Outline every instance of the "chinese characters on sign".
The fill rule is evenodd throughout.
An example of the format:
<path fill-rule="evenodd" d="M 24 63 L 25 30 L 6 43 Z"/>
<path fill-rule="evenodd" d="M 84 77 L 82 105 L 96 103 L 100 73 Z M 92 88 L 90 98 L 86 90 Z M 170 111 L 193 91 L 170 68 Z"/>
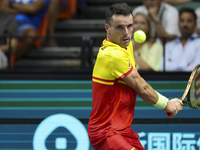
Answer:
<path fill-rule="evenodd" d="M 140 137 L 140 141 L 145 149 L 148 150 L 200 150 L 200 133 L 182 133 L 158 132 L 152 132 L 144 133 L 146 132 L 141 132 L 139 133 L 138 133 Z"/>

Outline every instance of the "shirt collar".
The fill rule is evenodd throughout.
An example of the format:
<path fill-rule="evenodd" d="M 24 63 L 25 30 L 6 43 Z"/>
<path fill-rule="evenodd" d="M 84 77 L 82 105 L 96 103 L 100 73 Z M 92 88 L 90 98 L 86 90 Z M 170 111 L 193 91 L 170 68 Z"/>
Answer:
<path fill-rule="evenodd" d="M 199 37 L 197 33 L 194 32 L 191 36 L 191 37 L 187 39 L 189 40 L 193 40 Z M 175 39 L 176 42 L 180 42 L 180 37 L 179 37 Z"/>
<path fill-rule="evenodd" d="M 106 38 L 103 42 L 103 45 L 117 47 L 121 47 L 119 48 L 127 50 L 127 47 L 125 48 L 122 47 L 117 44 L 114 43 L 110 41 Z M 132 41 L 130 41 L 129 46 L 131 42 Z M 107 42 L 104 42 L 105 41 Z"/>

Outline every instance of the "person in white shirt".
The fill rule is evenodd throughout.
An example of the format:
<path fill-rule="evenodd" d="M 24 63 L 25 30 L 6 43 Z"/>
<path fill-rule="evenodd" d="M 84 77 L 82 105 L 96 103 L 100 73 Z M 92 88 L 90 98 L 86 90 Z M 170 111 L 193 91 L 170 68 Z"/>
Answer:
<path fill-rule="evenodd" d="M 154 36 L 162 38 L 165 37 L 167 38 L 165 42 L 173 40 L 176 36 L 180 36 L 180 33 L 178 27 L 178 10 L 173 6 L 166 3 L 161 0 L 143 0 L 143 5 L 137 7 L 132 11 L 133 17 L 136 13 L 140 12 L 143 13 L 147 15 L 151 18 L 152 22 L 152 27 L 155 34 Z"/>
<path fill-rule="evenodd" d="M 164 65 L 162 62 L 161 66 L 162 70 L 169 71 L 192 71 L 197 64 L 200 64 L 200 58 L 199 60 L 200 52 L 200 38 L 198 38 L 198 36 L 195 32 L 195 30 L 197 23 L 196 21 L 197 17 L 193 9 L 189 8 L 182 8 L 179 12 L 179 27 L 181 34 L 181 38 L 178 38 L 172 41 L 167 43 L 165 46 L 165 56 Z"/>

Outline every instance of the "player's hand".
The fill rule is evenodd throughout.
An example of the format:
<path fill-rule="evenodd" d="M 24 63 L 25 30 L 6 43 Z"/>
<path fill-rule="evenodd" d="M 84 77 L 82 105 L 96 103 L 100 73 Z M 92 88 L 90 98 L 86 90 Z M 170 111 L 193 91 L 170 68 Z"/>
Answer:
<path fill-rule="evenodd" d="M 170 114 L 170 115 L 167 116 L 171 118 L 173 117 L 177 114 L 179 114 L 177 113 L 183 109 L 182 104 L 183 106 L 183 102 L 180 100 L 176 98 L 175 98 L 173 99 L 172 99 L 167 102 L 167 106 L 166 106 L 164 110 L 163 108 L 164 111 Z"/>

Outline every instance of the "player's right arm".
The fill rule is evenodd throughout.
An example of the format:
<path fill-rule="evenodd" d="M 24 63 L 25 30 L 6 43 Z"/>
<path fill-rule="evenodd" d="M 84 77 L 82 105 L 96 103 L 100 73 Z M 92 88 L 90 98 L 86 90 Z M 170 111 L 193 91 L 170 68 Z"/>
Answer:
<path fill-rule="evenodd" d="M 144 101 L 150 104 L 155 105 L 158 101 L 159 97 L 155 90 L 141 77 L 135 68 L 133 68 L 133 70 L 128 75 L 123 78 L 123 81 L 127 83 L 127 85 L 129 85 Z M 166 112 L 169 112 L 173 114 L 169 117 L 171 117 L 175 116 L 178 112 L 182 110 L 182 105 L 183 105 L 182 101 L 176 98 L 168 101 L 166 106 L 162 109 Z"/>

